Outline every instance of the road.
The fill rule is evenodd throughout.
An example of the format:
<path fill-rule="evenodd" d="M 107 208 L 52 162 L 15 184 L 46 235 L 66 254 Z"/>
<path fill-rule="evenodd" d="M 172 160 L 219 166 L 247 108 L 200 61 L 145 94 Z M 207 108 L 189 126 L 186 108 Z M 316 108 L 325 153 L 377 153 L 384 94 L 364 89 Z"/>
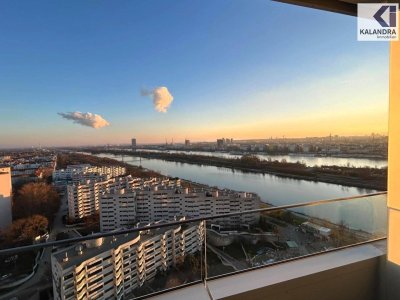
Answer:
<path fill-rule="evenodd" d="M 39 299 L 38 291 L 39 291 L 52 286 L 51 265 L 51 253 L 52 247 L 47 247 L 49 248 L 45 248 L 44 252 L 39 261 L 38 266 L 34 275 L 31 279 L 19 286 L 15 288 L 10 292 L 6 294 L 0 296 L 0 300 L 6 299 L 10 299 L 14 297 L 18 299 L 22 299 L 33 300 Z M 48 241 L 55 241 L 56 237 L 59 232 L 65 231 L 65 227 L 62 221 L 62 216 L 64 215 L 67 208 L 67 198 L 65 194 L 61 199 L 61 203 L 60 208 L 56 215 L 54 220 L 53 227 L 50 231 Z"/>
<path fill-rule="evenodd" d="M 207 244 L 207 248 L 218 256 L 223 264 L 226 265 L 230 266 L 236 270 L 236 271 L 243 270 L 249 267 L 246 263 L 240 261 L 232 257 L 223 251 L 209 244 Z"/>

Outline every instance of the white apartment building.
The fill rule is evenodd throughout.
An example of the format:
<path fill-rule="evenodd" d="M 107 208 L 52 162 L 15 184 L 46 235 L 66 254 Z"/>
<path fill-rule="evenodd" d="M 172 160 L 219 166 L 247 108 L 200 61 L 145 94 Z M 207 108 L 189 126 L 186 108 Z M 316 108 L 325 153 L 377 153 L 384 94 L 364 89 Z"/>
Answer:
<path fill-rule="evenodd" d="M 11 198 L 12 194 L 11 171 L 11 167 L 0 167 L 0 230 L 5 228 L 10 225 L 11 225 L 12 221 L 12 205 Z"/>
<path fill-rule="evenodd" d="M 75 220 L 92 215 L 98 212 L 99 208 L 99 196 L 116 188 L 128 188 L 133 184 L 134 180 L 131 176 L 112 178 L 108 175 L 101 175 L 97 173 L 82 173 L 72 175 L 72 184 L 67 185 L 68 214 L 70 219 Z"/>
<path fill-rule="evenodd" d="M 102 176 L 109 176 L 110 178 L 115 177 L 122 176 L 126 174 L 126 168 L 119 166 L 92 166 L 88 164 L 82 164 L 78 165 L 70 165 L 65 169 L 55 170 L 52 175 L 54 185 L 64 185 L 84 179 L 91 179 L 95 177 Z"/>
<path fill-rule="evenodd" d="M 70 219 L 74 220 L 78 219 L 95 214 L 98 209 L 98 198 L 100 191 L 104 190 L 108 180 L 106 181 L 89 181 L 85 184 L 69 185 L 67 187 L 68 215 Z"/>
<path fill-rule="evenodd" d="M 84 171 L 88 169 L 91 166 L 88 164 L 81 164 L 79 165 L 70 165 L 65 169 L 63 169 L 55 170 L 52 175 L 52 179 L 54 184 L 57 185 L 61 185 L 69 183 L 72 179 L 73 174 L 79 174 L 84 173 Z"/>
<path fill-rule="evenodd" d="M 224 190 L 192 189 L 170 186 L 153 185 L 134 189 L 134 192 L 127 193 L 126 190 L 121 191 L 115 190 L 107 194 L 100 195 L 100 227 L 101 231 L 112 231 L 122 227 L 130 226 L 136 222 L 156 222 L 162 220 L 173 220 L 177 217 L 182 216 L 193 218 L 210 216 L 243 211 L 258 209 L 260 201 L 259 197 L 255 193 L 237 192 L 229 190 Z M 227 227 L 238 227 L 243 224 L 254 224 L 258 222 L 259 218 L 259 213 L 252 214 L 226 217 L 213 220 L 214 223 Z"/>
<path fill-rule="evenodd" d="M 125 188 L 119 190 L 115 190 L 110 193 L 105 194 L 100 197 L 100 214 L 102 220 L 100 226 L 102 227 L 99 229 L 103 232 L 112 231 L 121 228 L 125 227 L 129 227 L 135 224 L 137 219 L 136 216 L 136 209 L 135 192 L 126 192 Z"/>
<path fill-rule="evenodd" d="M 244 192 L 237 192 L 229 190 L 205 189 L 174 188 L 155 186 L 154 187 L 140 190 L 135 190 L 136 194 L 136 212 L 138 221 L 152 222 L 160 220 L 171 220 L 178 216 L 184 216 L 193 218 L 211 216 L 257 209 L 259 208 L 260 200 L 256 194 Z M 212 221 L 226 227 L 237 227 L 243 224 L 254 224 L 258 222 L 259 218 L 259 214 L 249 214 L 216 219 Z"/>
<path fill-rule="evenodd" d="M 183 227 L 168 227 L 150 231 L 102 238 L 64 249 L 52 254 L 51 258 L 54 298 L 58 300 L 87 299 L 122 299 L 136 288 L 141 286 L 147 281 L 153 279 L 159 270 L 165 270 L 169 267 L 183 260 L 187 254 L 193 254 L 201 250 L 205 234 L 204 221 L 197 224 L 188 224 Z"/>
<path fill-rule="evenodd" d="M 67 186 L 68 211 L 70 219 L 78 219 L 95 214 L 99 211 L 99 200 L 102 195 L 110 193 L 110 191 L 123 189 L 128 192 L 141 187 L 150 187 L 154 185 L 159 185 L 167 187 L 176 186 L 180 186 L 180 180 L 170 180 L 166 178 L 152 178 L 148 179 L 134 178 L 130 176 L 111 178 L 109 174 L 104 175 L 100 175 L 97 173 L 83 173 L 73 175 L 71 181 L 73 183 Z"/>

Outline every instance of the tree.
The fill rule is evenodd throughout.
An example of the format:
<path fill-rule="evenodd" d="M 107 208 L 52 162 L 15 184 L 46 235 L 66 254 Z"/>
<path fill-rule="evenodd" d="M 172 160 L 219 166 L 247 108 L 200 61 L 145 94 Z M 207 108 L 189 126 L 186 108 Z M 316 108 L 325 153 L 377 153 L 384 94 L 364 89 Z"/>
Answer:
<path fill-rule="evenodd" d="M 42 182 L 40 183 L 29 183 L 22 186 L 16 193 L 13 199 L 13 211 L 14 219 L 22 218 L 26 218 L 32 216 L 36 214 L 40 214 L 46 216 L 48 220 L 53 220 L 53 216 L 58 210 L 60 205 L 60 201 L 59 196 L 54 187 L 48 184 Z"/>
<path fill-rule="evenodd" d="M 243 163 L 250 164 L 250 165 L 255 164 L 259 164 L 260 162 L 260 160 L 258 156 L 254 155 L 243 155 L 240 159 Z"/>
<path fill-rule="evenodd" d="M 48 222 L 47 218 L 41 215 L 34 215 L 27 218 L 22 218 L 15 221 L 7 228 L 3 231 L 3 235 L 6 245 L 26 244 L 30 244 L 36 236 L 44 234 L 47 230 L 48 226 Z"/>

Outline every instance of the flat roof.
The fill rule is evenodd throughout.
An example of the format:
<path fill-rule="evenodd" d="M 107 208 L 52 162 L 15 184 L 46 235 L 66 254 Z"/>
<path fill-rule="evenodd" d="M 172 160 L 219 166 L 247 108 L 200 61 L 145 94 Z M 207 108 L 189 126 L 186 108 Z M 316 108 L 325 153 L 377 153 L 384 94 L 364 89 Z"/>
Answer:
<path fill-rule="evenodd" d="M 61 249 L 51 255 L 58 261 L 58 263 L 64 268 L 68 268 L 77 264 L 81 263 L 94 257 L 104 252 L 109 251 L 118 247 L 123 244 L 127 243 L 138 237 L 140 233 L 136 232 L 127 234 L 119 234 L 118 231 L 115 231 L 115 236 L 102 237 L 102 244 L 98 246 L 88 247 L 86 245 L 86 241 L 75 244 L 66 248 Z M 171 226 L 154 229 L 150 230 L 150 233 L 142 234 L 140 240 L 142 242 L 143 242 L 154 237 L 154 236 L 163 234 L 169 230 L 178 228 L 180 226 L 176 225 L 175 226 Z M 77 247 L 82 245 L 82 254 L 78 254 Z M 98 239 L 90 240 L 87 242 L 95 244 Z M 186 225 L 193 226 L 198 225 L 198 223 L 189 223 Z M 63 261 L 67 252 L 68 261 Z M 146 231 L 146 228 L 143 228 L 143 231 Z M 157 223 L 161 225 L 163 223 Z"/>

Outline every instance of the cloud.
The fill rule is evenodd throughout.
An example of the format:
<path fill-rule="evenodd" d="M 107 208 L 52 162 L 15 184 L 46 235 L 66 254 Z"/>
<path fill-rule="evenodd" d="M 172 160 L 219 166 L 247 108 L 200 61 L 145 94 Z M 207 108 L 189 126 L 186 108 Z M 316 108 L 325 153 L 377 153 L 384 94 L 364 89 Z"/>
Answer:
<path fill-rule="evenodd" d="M 85 126 L 91 127 L 94 128 L 100 128 L 105 127 L 110 125 L 111 124 L 107 121 L 101 116 L 97 114 L 89 113 L 91 112 L 84 113 L 77 111 L 76 112 L 58 113 L 61 116 L 66 119 L 71 120 L 75 123 Z"/>
<path fill-rule="evenodd" d="M 159 112 L 161 112 L 166 113 L 173 100 L 173 96 L 170 93 L 167 87 L 157 87 L 152 90 L 147 90 L 143 89 L 141 92 L 142 97 L 143 96 L 151 96 L 153 100 L 154 108 Z"/>

